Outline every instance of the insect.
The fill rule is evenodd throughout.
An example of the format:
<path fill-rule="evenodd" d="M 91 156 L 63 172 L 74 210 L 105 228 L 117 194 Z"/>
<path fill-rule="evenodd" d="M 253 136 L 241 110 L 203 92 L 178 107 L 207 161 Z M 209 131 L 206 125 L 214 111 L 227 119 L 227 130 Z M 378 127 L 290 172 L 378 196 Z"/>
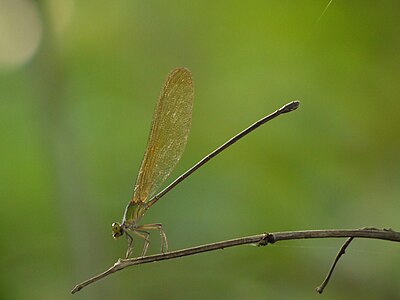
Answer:
<path fill-rule="evenodd" d="M 116 240 L 123 235 L 127 236 L 128 244 L 126 259 L 130 256 L 133 250 L 133 234 L 145 240 L 141 256 L 145 256 L 150 242 L 149 240 L 150 230 L 158 230 L 161 237 L 161 253 L 168 250 L 167 238 L 161 223 L 155 223 L 142 225 L 138 224 L 148 209 L 173 188 L 207 162 L 228 147 L 258 127 L 280 115 L 297 109 L 299 102 L 294 100 L 273 113 L 261 119 L 238 134 L 206 156 L 157 194 L 156 193 L 177 164 L 182 155 L 188 139 L 191 124 L 194 93 L 193 81 L 191 72 L 185 68 L 177 68 L 170 72 L 162 88 L 153 117 L 147 146 L 134 188 L 133 195 L 125 210 L 121 224 L 116 222 L 112 224 L 112 235 Z"/>

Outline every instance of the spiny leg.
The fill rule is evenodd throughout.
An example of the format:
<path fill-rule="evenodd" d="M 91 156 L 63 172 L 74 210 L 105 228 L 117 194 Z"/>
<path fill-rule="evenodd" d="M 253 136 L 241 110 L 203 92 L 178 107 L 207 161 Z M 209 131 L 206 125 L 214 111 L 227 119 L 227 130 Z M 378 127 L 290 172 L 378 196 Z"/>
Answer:
<path fill-rule="evenodd" d="M 144 239 L 144 244 L 142 252 L 142 257 L 146 255 L 147 250 L 150 243 L 150 239 L 149 241 L 148 237 L 150 234 L 150 233 L 146 231 L 141 228 L 140 229 L 136 228 L 133 232 L 135 234 L 140 237 Z"/>
<path fill-rule="evenodd" d="M 159 230 L 161 238 L 161 252 L 164 253 L 168 251 L 168 244 L 166 235 L 162 227 L 162 224 L 160 223 L 155 223 L 151 224 L 147 224 L 136 228 L 136 230 L 142 231 L 143 230 Z"/>
<path fill-rule="evenodd" d="M 131 235 L 127 232 L 125 232 L 128 243 L 128 249 L 127 247 L 126 257 L 124 258 L 128 259 L 131 254 L 133 250 L 133 239 Z"/>

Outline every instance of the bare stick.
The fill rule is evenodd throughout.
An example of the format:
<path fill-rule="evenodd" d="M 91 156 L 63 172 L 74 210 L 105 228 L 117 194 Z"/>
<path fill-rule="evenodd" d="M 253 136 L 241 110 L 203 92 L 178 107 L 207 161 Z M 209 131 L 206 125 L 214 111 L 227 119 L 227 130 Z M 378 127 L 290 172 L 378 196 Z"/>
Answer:
<path fill-rule="evenodd" d="M 189 169 L 184 173 L 174 180 L 174 181 L 155 196 L 147 203 L 147 208 L 151 207 L 154 204 L 162 197 L 177 185 L 210 160 L 214 157 L 239 140 L 257 128 L 269 121 L 281 115 L 295 110 L 299 107 L 300 103 L 299 101 L 292 101 L 281 108 L 272 113 L 265 117 L 259 120 L 244 130 L 233 137 L 225 143 L 210 153 Z"/>
<path fill-rule="evenodd" d="M 224 241 L 194 247 L 160 254 L 136 258 L 130 259 L 119 259 L 114 265 L 104 272 L 89 279 L 75 286 L 71 292 L 76 293 L 86 286 L 120 270 L 130 266 L 171 259 L 211 251 L 247 244 L 254 244 L 258 246 L 265 246 L 279 241 L 303 239 L 326 238 L 359 238 L 378 239 L 396 242 L 400 242 L 400 233 L 389 229 L 363 228 L 364 229 L 326 230 L 289 231 L 288 232 L 266 233 Z"/>
<path fill-rule="evenodd" d="M 353 237 L 349 237 L 342 246 L 340 250 L 337 254 L 334 261 L 331 266 L 329 271 L 326 277 L 320 286 L 317 287 L 316 290 L 319 294 L 322 294 L 323 291 L 327 285 L 335 268 L 337 263 L 341 257 L 341 256 L 345 254 L 345 251 L 350 244 L 354 238 Z"/>

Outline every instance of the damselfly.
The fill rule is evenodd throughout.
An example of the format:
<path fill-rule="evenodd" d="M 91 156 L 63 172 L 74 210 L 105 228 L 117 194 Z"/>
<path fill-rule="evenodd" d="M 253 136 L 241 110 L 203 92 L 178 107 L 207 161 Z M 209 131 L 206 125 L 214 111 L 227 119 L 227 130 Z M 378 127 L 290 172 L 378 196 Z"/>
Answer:
<path fill-rule="evenodd" d="M 177 164 L 182 155 L 188 139 L 191 124 L 194 93 L 193 81 L 191 72 L 185 68 L 177 68 L 170 72 L 164 84 L 153 116 L 149 139 L 145 153 L 134 188 L 133 195 L 125 210 L 124 216 L 121 224 L 117 223 L 112 224 L 113 237 L 116 239 L 125 234 L 128 241 L 128 248 L 126 254 L 126 258 L 131 255 L 133 248 L 133 238 L 131 233 L 144 239 L 144 244 L 142 252 L 142 257 L 146 254 L 149 244 L 149 230 L 158 230 L 161 237 L 161 252 L 168 251 L 167 239 L 161 223 L 155 223 L 143 225 L 139 224 L 146 211 L 168 192 L 186 178 L 211 159 L 231 145 L 258 127 L 280 115 L 297 109 L 299 102 L 295 101 L 291 102 L 269 115 L 259 120 L 210 153 L 157 194 L 156 193 Z"/>

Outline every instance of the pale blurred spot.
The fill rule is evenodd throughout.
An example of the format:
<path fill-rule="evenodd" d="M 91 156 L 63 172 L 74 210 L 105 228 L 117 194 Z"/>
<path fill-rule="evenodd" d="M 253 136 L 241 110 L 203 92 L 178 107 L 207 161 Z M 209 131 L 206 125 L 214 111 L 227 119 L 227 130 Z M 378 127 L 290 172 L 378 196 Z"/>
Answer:
<path fill-rule="evenodd" d="M 71 21 L 74 9 L 74 0 L 60 0 L 56 1 L 52 0 L 45 2 L 50 15 L 51 24 L 53 32 L 57 36 L 62 34 L 65 30 L 70 22 Z"/>
<path fill-rule="evenodd" d="M 42 23 L 36 2 L 28 0 L 0 0 L 0 71 L 12 71 L 21 67 L 31 59 L 37 50 L 42 38 Z"/>

